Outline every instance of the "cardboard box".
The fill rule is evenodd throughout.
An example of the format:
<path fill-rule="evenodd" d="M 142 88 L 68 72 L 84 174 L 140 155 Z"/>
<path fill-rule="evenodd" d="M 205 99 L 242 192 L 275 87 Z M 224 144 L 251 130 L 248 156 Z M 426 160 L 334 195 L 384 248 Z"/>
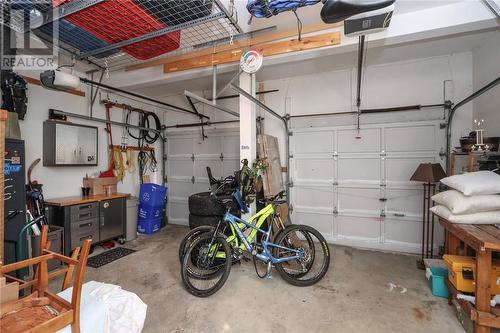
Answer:
<path fill-rule="evenodd" d="M 106 188 L 110 187 L 110 193 L 117 193 L 117 187 L 118 179 L 115 177 L 103 177 L 101 178 L 83 178 L 83 187 L 90 187 L 90 195 L 106 194 Z"/>
<path fill-rule="evenodd" d="M 17 282 L 12 282 L 5 285 L 1 286 L 0 287 L 0 304 L 17 300 L 18 299 L 19 291 L 19 283 Z"/>

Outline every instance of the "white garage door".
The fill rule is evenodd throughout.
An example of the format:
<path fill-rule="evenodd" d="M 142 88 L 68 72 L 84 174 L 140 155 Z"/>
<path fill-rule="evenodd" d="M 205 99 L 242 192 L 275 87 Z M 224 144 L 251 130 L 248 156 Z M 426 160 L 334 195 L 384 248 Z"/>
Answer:
<path fill-rule="evenodd" d="M 358 132 L 351 125 L 331 128 L 295 128 L 291 137 L 291 153 L 293 157 L 291 165 L 293 186 L 291 190 L 292 214 L 294 223 L 307 224 L 317 228 L 330 242 L 361 247 L 418 253 L 420 249 L 422 221 L 422 185 L 408 180 L 421 162 L 443 162 L 439 154 L 444 150 L 445 134 L 438 121 L 385 124 L 376 124 L 363 126 L 360 133 L 361 138 L 356 138 Z"/>
<path fill-rule="evenodd" d="M 208 138 L 203 141 L 199 133 L 171 135 L 168 136 L 167 165 L 167 175 L 169 191 L 168 202 L 168 211 L 169 223 L 188 225 L 188 198 L 191 194 L 210 190 L 206 169 L 207 165 L 211 168 L 212 174 L 216 179 L 230 175 L 239 168 L 239 133 L 232 131 L 206 131 Z"/>

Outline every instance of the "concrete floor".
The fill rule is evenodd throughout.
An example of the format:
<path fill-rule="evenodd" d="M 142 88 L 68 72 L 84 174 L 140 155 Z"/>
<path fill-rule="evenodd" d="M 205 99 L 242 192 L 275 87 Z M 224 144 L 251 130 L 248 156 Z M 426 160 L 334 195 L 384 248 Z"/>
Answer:
<path fill-rule="evenodd" d="M 142 236 L 124 246 L 138 251 L 133 254 L 97 269 L 87 268 L 86 279 L 116 284 L 137 294 L 148 306 L 147 318 L 143 332 L 147 333 L 258 332 L 341 332 L 438 332 L 442 333 L 463 331 L 452 310 L 445 299 L 432 296 L 423 271 L 416 270 L 415 257 L 362 250 L 331 245 L 332 260 L 329 271 L 323 280 L 311 287 L 301 288 L 290 285 L 283 281 L 275 270 L 272 279 L 258 279 L 251 262 L 233 266 L 227 282 L 219 292 L 209 298 L 201 299 L 190 295 L 183 288 L 180 276 L 180 265 L 178 259 L 178 244 L 188 231 L 186 227 L 169 225 L 162 231 L 151 236 Z M 388 292 L 388 286 L 390 282 L 408 289 L 402 294 L 399 288 Z"/>

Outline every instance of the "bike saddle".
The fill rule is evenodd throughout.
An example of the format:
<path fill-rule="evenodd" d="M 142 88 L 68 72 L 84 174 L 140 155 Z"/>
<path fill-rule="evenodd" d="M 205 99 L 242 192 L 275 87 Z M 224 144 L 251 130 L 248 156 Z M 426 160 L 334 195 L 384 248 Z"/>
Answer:
<path fill-rule="evenodd" d="M 352 16 L 366 12 L 372 11 L 384 8 L 394 4 L 395 0 L 323 0 L 324 5 L 321 11 L 321 17 L 324 23 L 334 23 L 342 21 Z"/>

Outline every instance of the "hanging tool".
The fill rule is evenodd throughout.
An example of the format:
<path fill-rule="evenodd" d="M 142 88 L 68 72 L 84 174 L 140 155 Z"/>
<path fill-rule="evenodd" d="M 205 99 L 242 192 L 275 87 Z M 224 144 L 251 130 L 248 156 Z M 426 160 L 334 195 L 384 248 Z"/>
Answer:
<path fill-rule="evenodd" d="M 106 114 L 106 119 L 108 123 L 106 123 L 105 131 L 107 132 L 108 138 L 109 165 L 108 169 L 100 174 L 100 177 L 112 177 L 114 176 L 115 162 L 113 148 L 112 130 L 111 125 L 108 121 L 111 121 L 111 114 L 110 116 L 111 109 L 111 105 L 107 104 L 105 104 Z"/>

